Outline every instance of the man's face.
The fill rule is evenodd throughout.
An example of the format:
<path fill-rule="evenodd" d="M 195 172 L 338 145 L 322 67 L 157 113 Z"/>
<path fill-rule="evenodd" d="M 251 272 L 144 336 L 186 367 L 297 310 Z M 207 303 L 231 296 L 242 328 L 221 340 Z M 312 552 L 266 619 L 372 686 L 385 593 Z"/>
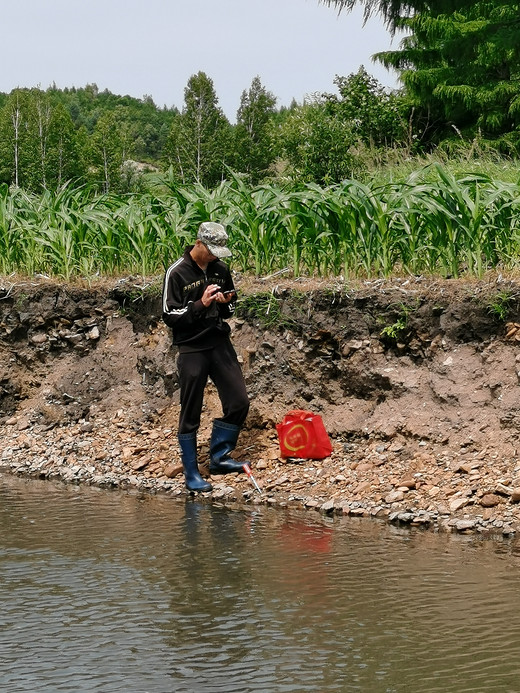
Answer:
<path fill-rule="evenodd" d="M 213 255 L 207 246 L 203 243 L 202 244 L 202 245 L 206 254 L 207 260 L 209 262 L 214 260 L 217 259 L 215 255 Z"/>

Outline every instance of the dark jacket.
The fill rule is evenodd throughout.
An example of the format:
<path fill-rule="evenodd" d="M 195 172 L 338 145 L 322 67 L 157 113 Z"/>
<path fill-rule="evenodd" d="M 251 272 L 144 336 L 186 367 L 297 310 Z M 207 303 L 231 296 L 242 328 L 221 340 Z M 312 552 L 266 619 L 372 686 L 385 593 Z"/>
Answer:
<path fill-rule="evenodd" d="M 172 330 L 174 344 L 178 344 L 180 352 L 206 350 L 216 345 L 219 340 L 228 338 L 231 327 L 223 320 L 234 315 L 235 301 L 225 304 L 211 303 L 207 309 L 200 301 L 205 289 L 210 284 L 220 285 L 222 291 L 233 290 L 234 286 L 231 274 L 226 264 L 217 259 L 209 263 L 207 268 L 204 272 L 191 257 L 190 252 L 194 246 L 189 246 L 185 251 L 183 256 L 170 266 L 166 272 L 164 280 L 162 302 L 163 320 Z"/>

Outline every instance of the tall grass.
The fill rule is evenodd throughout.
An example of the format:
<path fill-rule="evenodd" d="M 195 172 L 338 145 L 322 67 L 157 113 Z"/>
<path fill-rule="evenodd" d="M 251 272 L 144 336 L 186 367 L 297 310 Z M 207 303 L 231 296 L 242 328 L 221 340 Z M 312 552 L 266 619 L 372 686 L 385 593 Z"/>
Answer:
<path fill-rule="evenodd" d="M 406 176 L 401 180 L 363 182 L 351 180 L 325 188 L 314 185 L 260 185 L 253 188 L 234 175 L 211 191 L 197 185 L 177 187 L 164 176 L 146 193 L 126 195 L 96 195 L 87 188 L 62 187 L 59 191 L 34 195 L 0 185 L 0 273 L 44 274 L 69 279 L 82 276 L 136 274 L 147 276 L 162 273 L 194 238 L 199 222 L 209 219 L 221 221 L 229 231 L 233 256 L 231 264 L 237 271 L 262 275 L 288 268 L 295 275 L 385 277 L 397 273 L 482 276 L 488 269 L 517 269 L 520 263 L 520 181 L 502 180 L 478 172 L 454 174 L 441 164 L 434 164 Z"/>

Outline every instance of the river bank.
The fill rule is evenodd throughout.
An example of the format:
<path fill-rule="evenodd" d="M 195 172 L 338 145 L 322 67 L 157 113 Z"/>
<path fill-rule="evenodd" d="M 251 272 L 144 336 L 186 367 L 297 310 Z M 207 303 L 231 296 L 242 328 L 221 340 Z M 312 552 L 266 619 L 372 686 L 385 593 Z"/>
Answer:
<path fill-rule="evenodd" d="M 303 508 L 328 515 L 358 516 L 433 530 L 513 537 L 520 531 L 520 396 L 519 391 L 520 289 L 515 281 L 494 277 L 484 281 L 399 279 L 351 284 L 305 280 L 258 280 L 236 277 L 243 308 L 232 322 L 233 340 L 244 369 L 252 409 L 236 451 L 238 459 L 249 459 L 263 494 L 258 494 L 244 474 L 213 478 L 208 501 L 229 505 L 254 504 Z M 161 323 L 157 281 L 131 279 L 88 285 L 68 285 L 45 280 L 5 279 L 0 289 L 0 357 L 4 365 L 0 382 L 0 472 L 179 496 L 186 494 L 175 434 L 178 411 L 175 359 L 167 328 Z M 321 461 L 281 459 L 275 426 L 289 409 L 307 409 L 321 415 L 334 446 L 330 457 Z M 208 441 L 212 418 L 219 410 L 215 391 L 209 386 L 199 437 L 201 471 L 207 470 Z"/>

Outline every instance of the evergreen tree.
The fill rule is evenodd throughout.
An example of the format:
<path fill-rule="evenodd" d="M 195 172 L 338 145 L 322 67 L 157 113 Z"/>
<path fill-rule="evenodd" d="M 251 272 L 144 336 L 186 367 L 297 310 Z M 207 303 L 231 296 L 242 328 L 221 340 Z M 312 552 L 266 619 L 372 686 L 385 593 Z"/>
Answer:
<path fill-rule="evenodd" d="M 426 106 L 442 123 L 472 135 L 479 131 L 488 136 L 495 136 L 514 130 L 520 123 L 520 43 L 517 38 L 520 24 L 520 5 L 508 5 L 486 2 L 477 2 L 449 15 L 444 7 L 440 13 L 438 7 L 426 14 L 421 13 L 399 19 L 399 24 L 411 31 L 411 35 L 402 41 L 401 50 L 381 53 L 377 56 L 384 64 L 401 70 L 401 78 L 417 105 Z"/>
<path fill-rule="evenodd" d="M 403 39 L 399 50 L 379 53 L 375 57 L 388 67 L 397 69 L 409 95 L 428 121 L 436 127 L 438 137 L 454 131 L 465 132 L 471 135 L 481 132 L 488 136 L 496 136 L 513 131 L 519 133 L 520 119 L 520 42 L 518 38 L 520 26 L 520 3 L 503 0 L 438 0 L 434 3 L 421 0 L 363 0 L 366 16 L 379 11 L 392 31 L 405 30 L 410 34 Z M 356 4 L 356 0 L 322 0 L 328 4 L 349 10 Z"/>

